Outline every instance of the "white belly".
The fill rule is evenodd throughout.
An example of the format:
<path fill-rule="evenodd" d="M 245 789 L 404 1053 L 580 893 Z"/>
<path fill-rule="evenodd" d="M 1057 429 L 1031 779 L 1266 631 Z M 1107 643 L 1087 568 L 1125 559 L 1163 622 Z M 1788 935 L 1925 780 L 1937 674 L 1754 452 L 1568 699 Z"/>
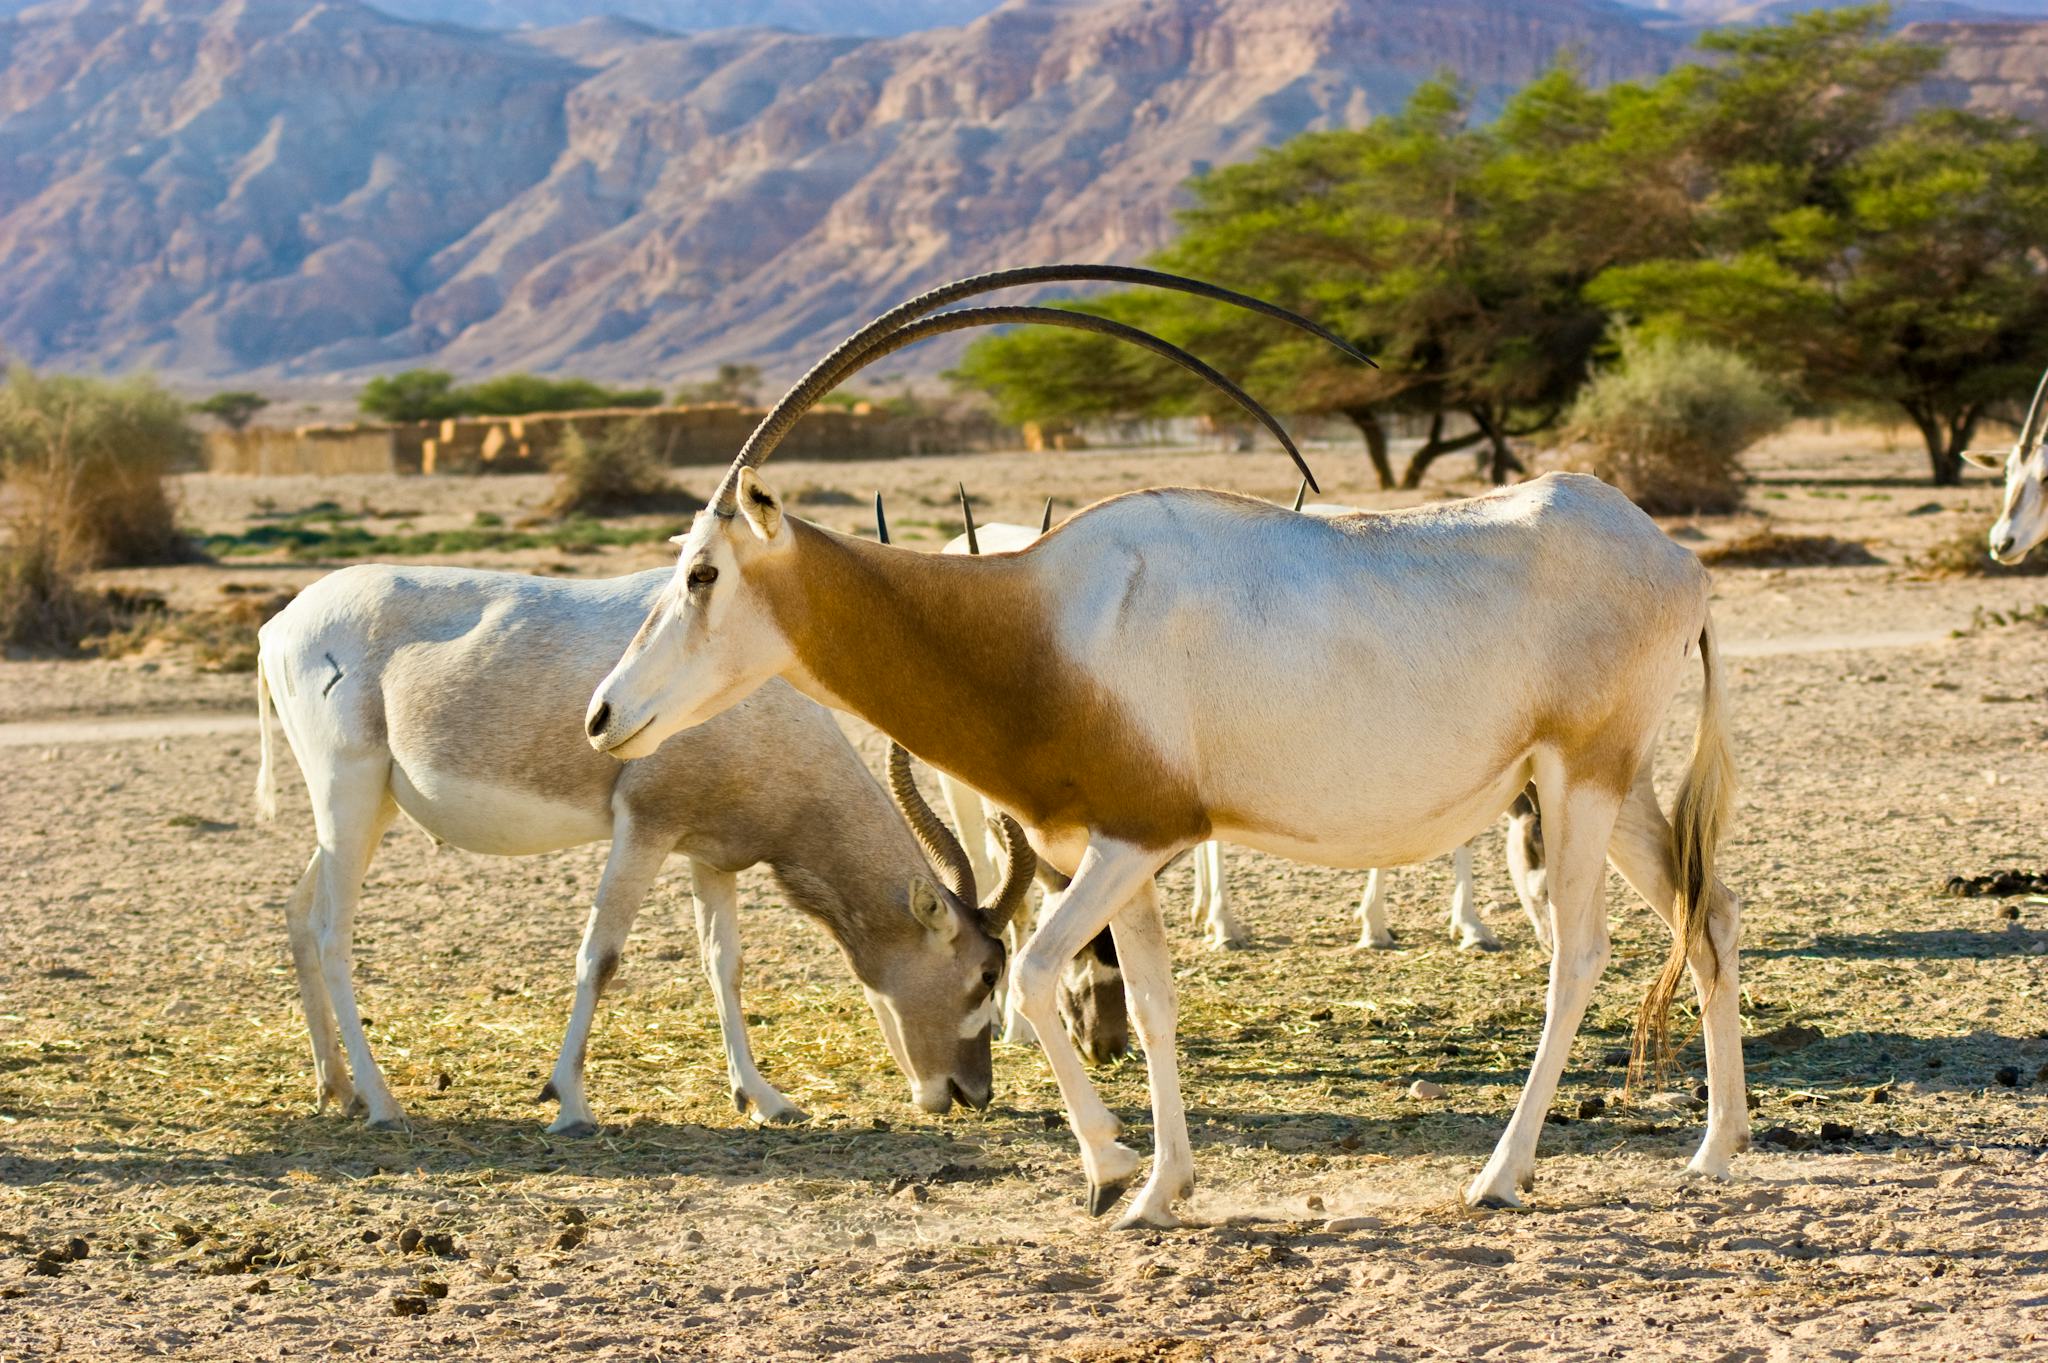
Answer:
<path fill-rule="evenodd" d="M 391 786 L 400 808 L 435 839 L 469 851 L 493 855 L 530 855 L 609 839 L 613 834 L 610 808 L 554 801 L 527 791 L 489 784 L 449 773 L 432 771 L 410 774 L 394 765 Z"/>

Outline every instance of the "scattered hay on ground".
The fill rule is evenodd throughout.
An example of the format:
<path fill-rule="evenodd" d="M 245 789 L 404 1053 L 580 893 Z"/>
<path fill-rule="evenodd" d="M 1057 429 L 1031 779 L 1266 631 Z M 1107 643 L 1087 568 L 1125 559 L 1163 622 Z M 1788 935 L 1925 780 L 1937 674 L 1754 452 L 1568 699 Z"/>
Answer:
<path fill-rule="evenodd" d="M 1973 526 L 1959 531 L 1906 560 L 1906 565 L 1915 575 L 1926 578 L 1985 577 L 2030 577 L 2048 575 L 2048 554 L 2037 553 L 2016 566 L 2000 564 L 1989 556 L 1986 536 L 1982 529 Z"/>
<path fill-rule="evenodd" d="M 1726 542 L 1707 546 L 1697 551 L 1701 561 L 1711 567 L 1747 567 L 1868 566 L 1884 562 L 1862 542 L 1828 535 L 1788 534 L 1765 528 Z"/>
<path fill-rule="evenodd" d="M 169 653 L 186 657 L 202 672 L 250 673 L 255 670 L 258 653 L 257 632 L 264 623 L 290 603 L 296 592 L 230 582 L 221 588 L 228 601 L 209 609 L 174 613 L 167 611 L 161 598 L 135 602 L 123 613 L 125 625 L 88 639 L 88 647 L 105 657 L 152 656 Z"/>

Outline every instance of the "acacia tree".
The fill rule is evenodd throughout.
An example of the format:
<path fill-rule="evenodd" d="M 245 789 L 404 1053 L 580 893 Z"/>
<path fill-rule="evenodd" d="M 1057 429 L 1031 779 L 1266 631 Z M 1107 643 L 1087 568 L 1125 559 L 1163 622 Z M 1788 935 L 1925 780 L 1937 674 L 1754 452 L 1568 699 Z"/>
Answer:
<path fill-rule="evenodd" d="M 1599 130 L 1601 102 L 1569 68 L 1559 68 L 1523 91 L 1497 125 L 1474 129 L 1462 94 L 1448 77 L 1424 83 L 1400 113 L 1355 130 L 1306 134 L 1249 161 L 1195 178 L 1180 235 L 1154 263 L 1252 292 L 1320 318 L 1379 359 L 1375 370 L 1201 300 L 1119 293 L 1084 306 L 1157 331 L 1200 354 L 1285 410 L 1343 415 L 1359 427 L 1381 486 L 1394 486 L 1384 416 L 1421 413 L 1431 430 L 1399 481 L 1411 487 L 1441 454 L 1487 441 L 1496 480 L 1519 468 L 1507 441 L 1555 422 L 1583 377 L 1605 318 L 1580 298 L 1581 286 L 1607 258 L 1583 260 L 1545 228 L 1564 178 L 1553 163 Z M 1006 415 L 1151 415 L 1212 408 L 1217 400 L 1151 356 L 1125 354 L 1102 338 L 1020 332 L 972 347 L 955 377 L 994 392 Z M 1473 431 L 1446 435 L 1446 415 L 1468 414 Z"/>
<path fill-rule="evenodd" d="M 1803 15 L 1784 26 L 1707 38 L 1724 61 L 1664 83 L 1657 117 L 1680 135 L 1679 172 L 1693 180 L 1669 258 L 1619 265 L 1592 282 L 1587 296 L 1661 331 L 1697 334 L 1744 351 L 1815 401 L 1870 400 L 1899 403 L 1921 433 L 1937 485 L 1960 481 L 1963 449 L 1986 410 L 2025 396 L 2048 350 L 2048 145 L 2020 123 L 1942 110 L 1889 120 L 1885 112 L 1940 60 L 1939 51 L 1884 37 L 1882 10 Z"/>

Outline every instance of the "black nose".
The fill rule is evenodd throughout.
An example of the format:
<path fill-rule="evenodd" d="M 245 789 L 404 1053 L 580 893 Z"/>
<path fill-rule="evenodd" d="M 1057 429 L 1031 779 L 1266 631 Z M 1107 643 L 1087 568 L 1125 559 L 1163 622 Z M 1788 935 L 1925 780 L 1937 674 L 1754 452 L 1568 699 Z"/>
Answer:
<path fill-rule="evenodd" d="M 611 713 L 609 703 L 601 703 L 588 717 L 586 728 L 589 737 L 595 738 L 603 732 L 608 725 Z"/>
<path fill-rule="evenodd" d="M 1994 556 L 2003 558 L 2011 553 L 2016 543 L 2016 536 L 2008 536 L 1999 542 L 1994 549 Z"/>
<path fill-rule="evenodd" d="M 986 1088 L 978 1094 L 971 1094 L 960 1082 L 957 1078 L 949 1079 L 949 1087 L 952 1095 L 956 1101 L 975 1110 L 986 1110 L 990 1104 L 992 1093 Z"/>

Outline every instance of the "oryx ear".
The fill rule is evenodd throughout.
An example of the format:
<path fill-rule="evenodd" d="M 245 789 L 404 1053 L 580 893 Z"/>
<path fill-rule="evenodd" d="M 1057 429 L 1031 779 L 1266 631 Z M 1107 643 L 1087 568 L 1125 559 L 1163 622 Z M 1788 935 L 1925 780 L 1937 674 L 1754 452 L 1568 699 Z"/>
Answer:
<path fill-rule="evenodd" d="M 1960 457 L 1967 462 L 1981 468 L 1996 470 L 2004 467 L 2009 453 L 2003 450 L 1966 450 L 1961 453 Z"/>
<path fill-rule="evenodd" d="M 910 882 L 908 904 L 913 918 L 926 930 L 945 942 L 950 941 L 957 931 L 957 918 L 949 909 L 937 886 L 929 879 L 921 875 L 913 875 Z"/>
<path fill-rule="evenodd" d="M 739 474 L 736 490 L 737 503 L 748 524 L 762 541 L 774 541 L 783 525 L 783 512 L 780 500 L 752 468 L 743 468 Z"/>

